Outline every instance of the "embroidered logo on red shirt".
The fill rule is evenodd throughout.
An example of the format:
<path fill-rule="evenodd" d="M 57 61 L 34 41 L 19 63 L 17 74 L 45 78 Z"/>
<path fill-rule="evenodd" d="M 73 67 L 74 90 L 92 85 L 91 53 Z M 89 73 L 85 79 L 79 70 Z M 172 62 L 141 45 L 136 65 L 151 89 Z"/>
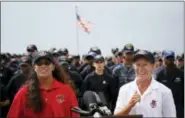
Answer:
<path fill-rule="evenodd" d="M 56 98 L 57 102 L 61 104 L 62 103 L 64 102 L 64 96 L 62 95 L 57 95 Z"/>
<path fill-rule="evenodd" d="M 150 104 L 152 108 L 155 108 L 156 106 L 157 105 L 155 100 L 152 100 L 152 102 Z"/>

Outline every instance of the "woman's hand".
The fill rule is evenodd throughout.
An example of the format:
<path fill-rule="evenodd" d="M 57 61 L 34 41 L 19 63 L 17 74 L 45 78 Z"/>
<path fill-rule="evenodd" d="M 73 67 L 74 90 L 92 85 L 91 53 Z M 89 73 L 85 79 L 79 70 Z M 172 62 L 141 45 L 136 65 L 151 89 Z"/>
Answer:
<path fill-rule="evenodd" d="M 136 103 L 140 101 L 141 97 L 140 96 L 137 92 L 137 90 L 133 95 L 128 104 L 128 105 L 133 107 L 133 105 L 134 107 Z"/>

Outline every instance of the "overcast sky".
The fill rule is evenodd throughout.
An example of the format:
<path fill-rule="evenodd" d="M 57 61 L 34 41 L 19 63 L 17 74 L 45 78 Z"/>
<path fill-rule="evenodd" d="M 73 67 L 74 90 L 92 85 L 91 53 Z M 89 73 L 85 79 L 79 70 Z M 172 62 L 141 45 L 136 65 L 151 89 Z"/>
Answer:
<path fill-rule="evenodd" d="M 183 2 L 112 2 L 85 2 L 81 3 L 67 2 L 3 2 L 1 5 L 1 52 L 21 53 L 25 52 L 27 44 L 36 44 L 40 50 L 46 50 L 52 47 L 60 48 L 67 47 L 72 54 L 77 53 L 76 36 L 76 27 L 75 4 L 78 4 L 80 16 L 88 20 L 93 23 L 90 35 L 86 33 L 78 26 L 79 34 L 80 55 L 81 54 L 88 52 L 89 48 L 93 46 L 98 46 L 102 51 L 104 55 L 110 55 L 113 47 L 123 48 L 124 45 L 131 42 L 135 47 L 140 49 L 155 50 L 171 49 L 178 53 L 183 52 L 184 46 L 184 8 Z"/>

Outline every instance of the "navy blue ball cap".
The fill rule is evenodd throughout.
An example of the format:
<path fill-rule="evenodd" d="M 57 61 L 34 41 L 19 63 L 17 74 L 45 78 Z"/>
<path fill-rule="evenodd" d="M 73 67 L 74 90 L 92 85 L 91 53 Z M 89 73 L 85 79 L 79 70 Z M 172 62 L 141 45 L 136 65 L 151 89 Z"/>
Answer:
<path fill-rule="evenodd" d="M 152 53 L 148 51 L 144 50 L 141 50 L 139 51 L 135 54 L 133 58 L 133 62 L 136 62 L 139 58 L 143 58 L 147 59 L 150 63 L 154 64 L 155 63 L 155 59 Z"/>
<path fill-rule="evenodd" d="M 122 51 L 125 53 L 131 53 L 129 52 L 133 53 L 134 51 L 134 46 L 131 44 L 126 44 L 123 49 Z"/>
<path fill-rule="evenodd" d="M 174 51 L 168 50 L 164 50 L 162 53 L 162 55 L 164 58 L 171 57 L 175 58 L 175 54 Z"/>
<path fill-rule="evenodd" d="M 105 60 L 103 56 L 101 55 L 96 55 L 94 59 L 94 62 L 100 62 L 98 61 L 104 62 Z"/>
<path fill-rule="evenodd" d="M 50 62 L 54 62 L 53 61 L 52 55 L 45 51 L 40 51 L 36 53 L 33 55 L 32 65 L 33 64 L 34 65 L 38 60 L 42 59 L 46 59 L 50 61 Z"/>

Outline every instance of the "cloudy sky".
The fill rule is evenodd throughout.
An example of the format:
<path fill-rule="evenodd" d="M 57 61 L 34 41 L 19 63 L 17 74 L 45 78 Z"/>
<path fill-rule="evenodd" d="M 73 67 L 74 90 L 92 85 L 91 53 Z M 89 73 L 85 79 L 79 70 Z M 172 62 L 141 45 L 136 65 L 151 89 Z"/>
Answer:
<path fill-rule="evenodd" d="M 21 53 L 25 52 L 27 44 L 36 44 L 40 50 L 46 50 L 52 47 L 60 48 L 67 47 L 72 54 L 78 53 L 77 51 L 76 34 L 78 30 L 79 42 L 79 53 L 82 54 L 88 52 L 89 48 L 93 46 L 98 46 L 102 51 L 104 55 L 110 55 L 113 47 L 123 48 L 124 44 L 131 43 L 135 46 L 135 48 L 151 50 L 151 51 L 164 49 L 173 50 L 178 53 L 183 52 L 184 46 L 184 2 L 77 2 L 79 3 L 71 2 L 3 2 L 1 5 L 1 52 Z M 76 25 L 75 6 L 77 3 L 80 16 L 92 22 L 93 26 L 90 34 L 85 33 L 80 27 Z"/>

